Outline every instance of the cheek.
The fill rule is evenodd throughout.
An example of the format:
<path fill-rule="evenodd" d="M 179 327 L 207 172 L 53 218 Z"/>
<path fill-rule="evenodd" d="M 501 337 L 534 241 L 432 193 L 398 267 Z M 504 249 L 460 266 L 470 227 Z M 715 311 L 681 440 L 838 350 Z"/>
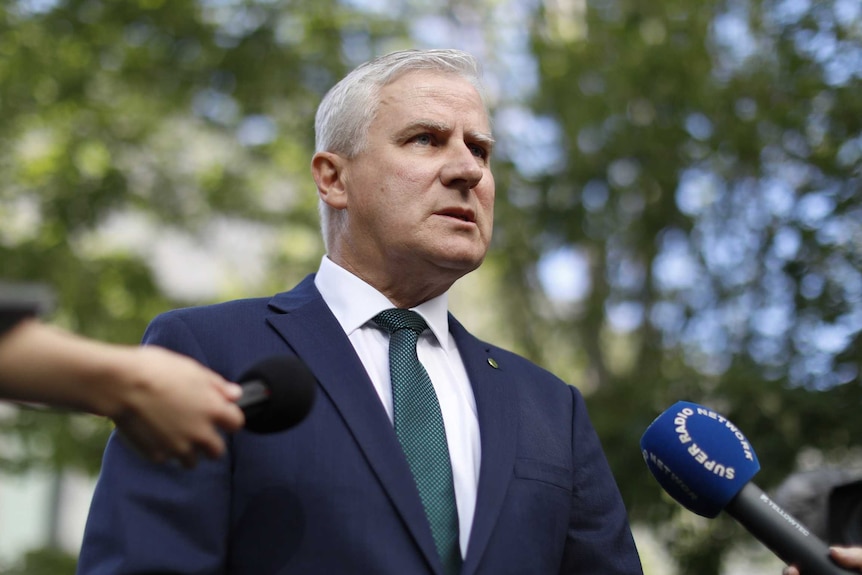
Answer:
<path fill-rule="evenodd" d="M 482 224 L 488 238 L 490 238 L 493 227 L 495 194 L 494 186 L 492 180 L 492 185 L 477 197 L 484 216 Z"/>
<path fill-rule="evenodd" d="M 419 169 L 407 167 L 396 172 L 391 183 L 397 186 L 394 191 L 409 194 L 420 194 L 424 191 L 428 190 L 436 179 L 432 172 L 425 172 Z"/>
<path fill-rule="evenodd" d="M 488 215 L 493 216 L 495 197 L 495 188 L 493 179 L 491 178 L 487 185 L 482 187 L 477 193 L 477 198 L 480 205 L 484 212 Z"/>
<path fill-rule="evenodd" d="M 480 201 L 487 210 L 493 212 L 494 205 L 495 199 L 495 193 L 492 187 L 486 194 L 484 194 L 480 197 Z"/>

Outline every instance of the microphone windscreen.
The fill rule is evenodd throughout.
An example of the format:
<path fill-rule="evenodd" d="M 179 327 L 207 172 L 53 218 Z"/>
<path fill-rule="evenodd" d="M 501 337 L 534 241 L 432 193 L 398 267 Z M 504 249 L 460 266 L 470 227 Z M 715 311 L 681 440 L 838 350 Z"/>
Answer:
<path fill-rule="evenodd" d="M 736 426 L 715 411 L 694 403 L 679 401 L 655 419 L 642 436 L 641 443 L 642 454 L 649 469 L 664 490 L 683 506 L 696 514 L 710 518 L 716 517 L 721 511 L 760 469 L 759 462 L 749 442 Z"/>
<path fill-rule="evenodd" d="M 297 357 L 286 355 L 277 355 L 266 358 L 255 364 L 245 372 L 239 380 L 239 383 L 254 381 L 262 382 L 270 392 L 268 399 L 244 409 L 246 420 L 245 429 L 258 433 L 272 433 L 285 430 L 295 425 L 304 419 L 311 409 L 314 400 L 316 385 L 316 379 L 304 362 Z"/>

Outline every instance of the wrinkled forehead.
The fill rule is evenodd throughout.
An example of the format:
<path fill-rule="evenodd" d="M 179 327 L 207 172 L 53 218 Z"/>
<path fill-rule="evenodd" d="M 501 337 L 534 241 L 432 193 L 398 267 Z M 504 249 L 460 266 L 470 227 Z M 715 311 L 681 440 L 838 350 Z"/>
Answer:
<path fill-rule="evenodd" d="M 433 84 L 434 80 L 461 80 L 472 87 L 473 92 L 477 95 L 486 116 L 489 116 L 488 104 L 484 88 L 478 78 L 467 73 L 451 69 L 431 68 L 410 68 L 395 70 L 376 86 L 378 94 L 383 89 L 394 84 Z"/>
<path fill-rule="evenodd" d="M 487 108 L 480 92 L 469 78 L 459 73 L 430 70 L 418 70 L 402 74 L 397 78 L 380 87 L 377 94 L 375 116 L 396 111 L 403 115 L 416 116 L 424 116 L 433 111 L 440 113 L 454 113 L 461 119 L 474 125 L 474 129 L 490 133 L 490 122 Z"/>

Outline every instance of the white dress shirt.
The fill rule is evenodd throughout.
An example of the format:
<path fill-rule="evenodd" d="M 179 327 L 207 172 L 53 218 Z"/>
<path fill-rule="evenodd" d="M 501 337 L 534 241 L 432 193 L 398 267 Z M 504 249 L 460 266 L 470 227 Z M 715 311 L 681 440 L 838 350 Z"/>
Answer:
<path fill-rule="evenodd" d="M 474 395 L 459 351 L 448 330 L 448 299 L 445 293 L 412 309 L 423 317 L 430 329 L 421 334 L 417 346 L 418 357 L 428 372 L 439 401 L 445 428 L 451 462 L 459 521 L 459 540 L 462 557 L 466 556 L 466 552 L 475 509 L 480 463 L 480 446 L 478 421 Z M 386 297 L 370 285 L 324 256 L 315 278 L 315 285 L 351 342 L 367 372 L 391 421 L 393 421 L 393 406 L 389 362 L 389 334 L 373 322 L 372 318 L 379 312 L 395 307 Z"/>

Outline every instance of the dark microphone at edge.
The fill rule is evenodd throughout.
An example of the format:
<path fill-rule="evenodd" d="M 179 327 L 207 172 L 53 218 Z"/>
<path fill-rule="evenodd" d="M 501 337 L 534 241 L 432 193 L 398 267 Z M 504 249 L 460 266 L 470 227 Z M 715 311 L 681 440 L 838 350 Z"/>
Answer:
<path fill-rule="evenodd" d="M 784 510 L 747 477 L 744 485 L 722 508 L 782 560 L 797 567 L 802 575 L 838 575 L 854 573 L 858 571 L 846 569 L 836 564 L 829 555 L 828 546 L 790 514 Z M 670 417 L 667 422 L 659 420 L 676 410 L 682 404 L 702 409 L 713 414 L 712 410 L 697 405 L 679 402 L 656 419 L 645 432 L 641 442 L 642 451 L 649 465 L 648 452 L 660 452 L 662 442 L 657 442 L 659 449 L 646 448 L 652 426 L 673 423 Z M 696 513 L 707 516 L 689 507 L 684 499 L 688 495 L 682 495 L 682 499 L 669 490 L 653 467 L 649 466 L 653 474 L 666 491 L 685 507 Z M 684 485 L 694 498 L 704 495 L 697 492 L 703 485 Z M 723 438 L 716 444 L 715 433 L 702 443 L 713 441 L 712 445 L 720 448 L 712 451 L 721 451 Z M 726 418 L 720 417 L 722 421 L 730 425 L 736 432 L 732 438 L 736 442 L 741 434 Z M 679 472 L 687 470 L 678 468 L 676 475 L 669 469 L 675 481 L 680 481 L 679 475 L 687 475 Z M 752 476 L 759 470 L 759 464 L 755 464 Z M 705 499 L 709 502 L 709 492 Z"/>
<path fill-rule="evenodd" d="M 310 411 L 314 401 L 316 385 L 316 379 L 304 362 L 297 357 L 288 355 L 274 355 L 266 358 L 256 363 L 243 374 L 237 382 L 242 387 L 242 396 L 235 402 L 243 411 L 246 417 L 245 429 L 257 433 L 272 433 L 285 430 L 297 424 L 305 418 Z"/>

